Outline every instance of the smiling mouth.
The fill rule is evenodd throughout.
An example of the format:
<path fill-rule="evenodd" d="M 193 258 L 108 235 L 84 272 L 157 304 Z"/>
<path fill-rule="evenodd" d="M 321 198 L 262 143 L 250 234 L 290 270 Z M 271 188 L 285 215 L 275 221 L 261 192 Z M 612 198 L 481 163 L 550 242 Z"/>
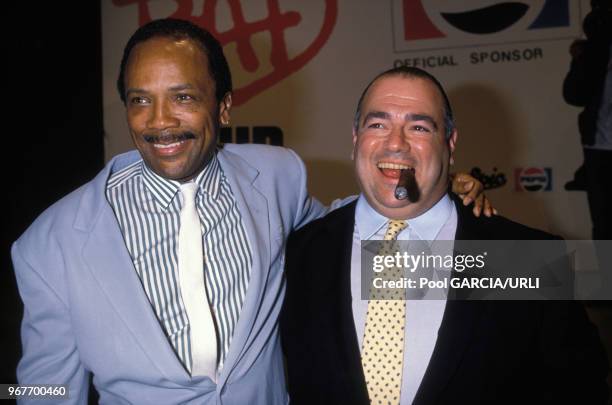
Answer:
<path fill-rule="evenodd" d="M 143 136 L 145 141 L 152 144 L 156 147 L 162 147 L 172 145 L 179 144 L 189 139 L 195 139 L 196 135 L 192 132 L 188 131 L 184 131 L 184 132 L 176 134 L 169 134 L 155 135 L 147 134 Z"/>
<path fill-rule="evenodd" d="M 168 144 L 153 143 L 154 148 L 161 149 L 169 149 L 177 147 L 185 142 L 186 141 L 181 141 L 172 143 Z"/>
<path fill-rule="evenodd" d="M 156 152 L 163 156 L 172 156 L 183 151 L 185 147 L 185 143 L 189 140 L 196 139 L 195 133 L 188 131 L 174 134 L 165 133 L 158 135 L 147 134 L 142 137 L 148 144 L 152 145 Z"/>
<path fill-rule="evenodd" d="M 414 167 L 404 164 L 395 163 L 387 162 L 378 162 L 377 167 L 385 177 L 387 177 L 395 179 L 399 179 L 402 169 L 410 169 L 414 172 Z"/>

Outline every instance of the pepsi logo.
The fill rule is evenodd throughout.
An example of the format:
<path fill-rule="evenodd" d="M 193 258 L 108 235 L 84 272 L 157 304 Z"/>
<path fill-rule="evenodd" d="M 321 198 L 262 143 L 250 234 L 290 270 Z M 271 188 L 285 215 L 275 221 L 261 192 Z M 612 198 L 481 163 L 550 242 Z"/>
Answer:
<path fill-rule="evenodd" d="M 500 1 L 474 0 L 466 0 L 459 2 L 451 0 L 394 0 L 393 6 L 394 22 L 394 44 L 397 51 L 444 48 L 472 45 L 484 45 L 516 42 L 532 39 L 551 39 L 566 36 L 570 32 L 575 34 L 579 32 L 580 16 L 579 4 L 565 0 Z"/>
<path fill-rule="evenodd" d="M 545 191 L 552 191 L 552 168 L 532 167 L 528 168 L 519 168 L 515 169 L 516 191 L 526 191 L 530 192 Z"/>

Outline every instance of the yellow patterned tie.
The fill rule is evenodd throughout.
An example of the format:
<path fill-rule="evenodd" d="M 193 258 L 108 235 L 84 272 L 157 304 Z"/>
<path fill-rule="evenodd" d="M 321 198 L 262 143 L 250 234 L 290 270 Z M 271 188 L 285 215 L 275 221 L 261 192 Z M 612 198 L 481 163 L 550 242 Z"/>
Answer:
<path fill-rule="evenodd" d="M 375 289 L 371 286 L 370 296 L 366 318 L 362 352 L 362 364 L 371 404 L 399 404 L 402 378 L 402 367 L 404 343 L 405 305 L 405 289 Z M 407 226 L 406 221 L 390 220 L 379 255 L 394 255 L 397 250 L 395 245 L 398 234 Z M 383 271 L 380 275 L 384 280 L 397 280 L 403 276 L 402 269 L 394 267 Z"/>

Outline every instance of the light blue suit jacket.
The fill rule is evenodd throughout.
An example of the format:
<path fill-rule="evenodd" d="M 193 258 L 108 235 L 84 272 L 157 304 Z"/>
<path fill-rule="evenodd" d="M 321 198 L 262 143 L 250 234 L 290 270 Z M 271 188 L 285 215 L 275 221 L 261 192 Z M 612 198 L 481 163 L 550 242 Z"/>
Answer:
<path fill-rule="evenodd" d="M 97 177 L 47 209 L 13 245 L 12 255 L 20 293 L 25 306 L 22 328 L 23 356 L 18 367 L 18 379 L 21 384 L 69 384 L 70 400 L 61 403 L 86 403 L 90 371 L 102 403 L 166 404 L 183 403 L 216 404 L 287 404 L 287 400 L 277 320 L 284 292 L 283 270 L 285 241 L 290 231 L 324 214 L 325 209 L 319 202 L 310 198 L 306 190 L 306 175 L 304 165 L 295 153 L 287 149 L 258 145 L 226 145 L 217 155 L 236 199 L 253 252 L 253 267 L 246 297 L 225 362 L 217 384 L 204 377 L 191 378 L 184 369 L 163 332 L 137 276 L 114 214 L 105 197 L 105 188 L 109 175 L 141 158 L 136 151 L 114 157 Z"/>

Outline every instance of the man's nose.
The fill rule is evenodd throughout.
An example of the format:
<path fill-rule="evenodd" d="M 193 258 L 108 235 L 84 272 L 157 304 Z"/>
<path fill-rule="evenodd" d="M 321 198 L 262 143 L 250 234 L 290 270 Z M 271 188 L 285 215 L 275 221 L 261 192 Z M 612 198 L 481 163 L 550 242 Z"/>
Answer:
<path fill-rule="evenodd" d="M 178 127 L 180 123 L 178 118 L 174 114 L 172 109 L 168 102 L 157 102 L 152 106 L 151 113 L 147 122 L 147 128 L 151 129 L 160 130 L 165 130 L 165 129 Z"/>
<path fill-rule="evenodd" d="M 404 131 L 403 127 L 393 127 L 387 139 L 387 148 L 392 151 L 396 151 L 409 150 L 410 146 L 409 141 Z"/>

